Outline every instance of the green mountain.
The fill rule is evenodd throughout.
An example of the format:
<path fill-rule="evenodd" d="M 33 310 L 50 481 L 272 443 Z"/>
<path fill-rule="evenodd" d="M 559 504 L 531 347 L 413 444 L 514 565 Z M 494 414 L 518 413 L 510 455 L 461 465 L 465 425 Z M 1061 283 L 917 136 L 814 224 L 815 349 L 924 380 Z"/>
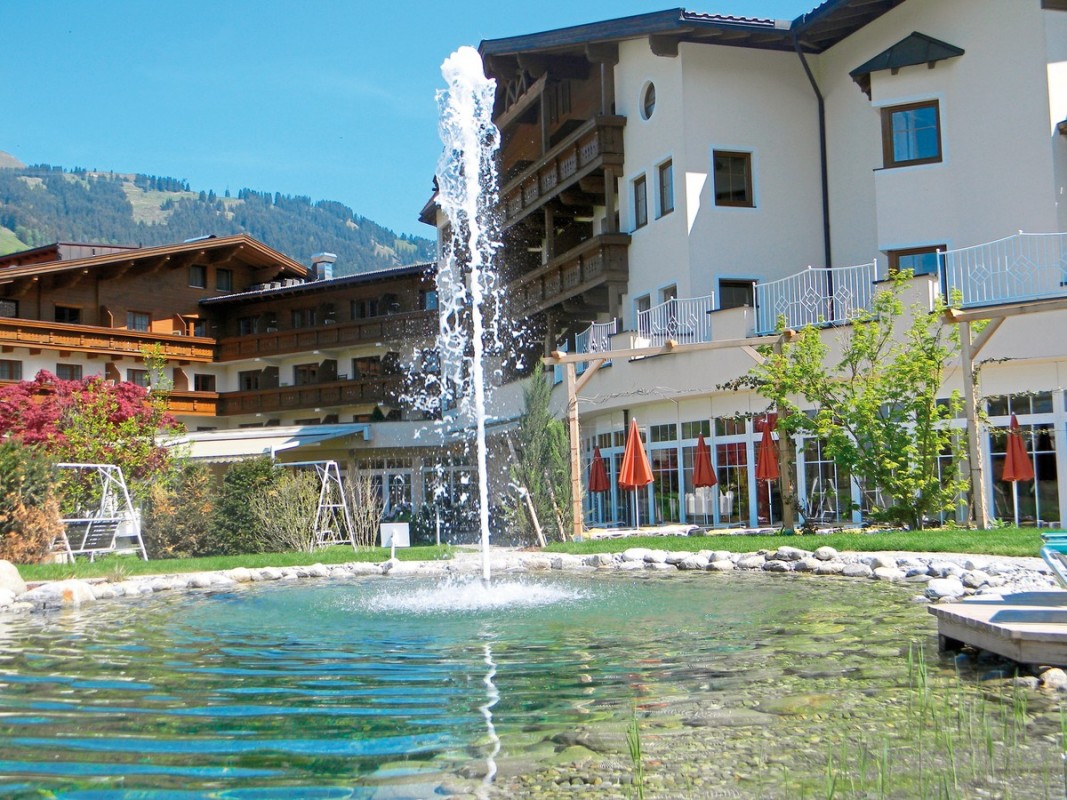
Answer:
<path fill-rule="evenodd" d="M 396 234 L 338 202 L 243 189 L 234 197 L 190 189 L 187 181 L 166 177 L 69 169 L 44 164 L 28 166 L 0 151 L 0 255 L 59 241 L 150 246 L 169 244 L 208 234 L 223 236 L 244 232 L 299 262 L 309 264 L 311 254 L 326 251 L 338 255 L 335 271 L 337 276 L 434 259 L 436 246 L 430 239 Z"/>

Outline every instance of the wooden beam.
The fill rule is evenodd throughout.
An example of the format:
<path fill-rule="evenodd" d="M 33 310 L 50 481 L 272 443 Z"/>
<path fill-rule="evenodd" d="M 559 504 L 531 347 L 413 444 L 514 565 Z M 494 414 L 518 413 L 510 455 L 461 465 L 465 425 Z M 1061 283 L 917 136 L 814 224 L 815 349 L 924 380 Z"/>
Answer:
<path fill-rule="evenodd" d="M 572 525 L 572 538 L 579 538 L 584 530 L 581 495 L 580 433 L 577 394 L 576 365 L 572 362 L 565 365 L 565 371 L 568 401 L 567 406 L 567 414 L 570 444 L 571 491 Z"/>
<path fill-rule="evenodd" d="M 970 309 L 948 309 L 944 312 L 945 322 L 959 323 L 967 321 L 990 319 L 1067 309 L 1067 297 L 1044 300 L 1031 301 Z"/>
<path fill-rule="evenodd" d="M 970 322 L 965 320 L 960 323 L 961 362 L 964 386 L 964 407 L 968 448 L 968 468 L 970 477 L 972 508 L 976 526 L 982 530 L 988 529 L 990 525 L 984 482 L 984 474 L 978 437 L 978 425 Z"/>
<path fill-rule="evenodd" d="M 678 39 L 674 36 L 668 36 L 652 34 L 648 38 L 650 49 L 653 54 L 660 57 L 668 57 L 672 58 L 677 57 L 679 46 Z"/>
<path fill-rule="evenodd" d="M 1003 323 L 1005 319 L 1001 317 L 990 320 L 989 323 L 981 333 L 972 341 L 971 352 L 972 359 L 977 356 Z"/>
<path fill-rule="evenodd" d="M 742 346 L 741 348 L 743 352 L 751 357 L 756 363 L 761 365 L 766 362 L 766 358 L 758 352 L 755 348 L 748 346 Z"/>

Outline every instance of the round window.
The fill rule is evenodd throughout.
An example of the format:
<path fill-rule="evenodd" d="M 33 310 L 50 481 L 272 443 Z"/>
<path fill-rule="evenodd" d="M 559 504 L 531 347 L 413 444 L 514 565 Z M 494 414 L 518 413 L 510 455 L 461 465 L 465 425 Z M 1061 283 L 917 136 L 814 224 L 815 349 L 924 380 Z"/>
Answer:
<path fill-rule="evenodd" d="M 650 82 L 645 87 L 642 98 L 642 115 L 645 120 L 648 120 L 654 112 L 656 104 L 656 90 L 654 84 Z"/>

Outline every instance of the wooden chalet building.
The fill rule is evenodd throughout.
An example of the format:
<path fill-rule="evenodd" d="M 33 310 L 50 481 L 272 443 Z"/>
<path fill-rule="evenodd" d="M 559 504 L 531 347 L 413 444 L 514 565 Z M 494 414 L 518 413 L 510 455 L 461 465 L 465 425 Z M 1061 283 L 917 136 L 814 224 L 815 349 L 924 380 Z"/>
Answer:
<path fill-rule="evenodd" d="M 68 380 L 96 375 L 105 379 L 149 385 L 152 379 L 144 359 L 144 348 L 158 346 L 166 361 L 171 411 L 191 431 L 224 428 L 335 424 L 404 418 L 399 398 L 406 368 L 431 344 L 436 331 L 436 297 L 430 265 L 415 265 L 332 279 L 332 254 L 318 254 L 310 269 L 244 234 L 222 238 L 208 237 L 168 246 L 144 248 L 63 243 L 0 256 L 0 382 L 31 379 L 42 369 Z"/>

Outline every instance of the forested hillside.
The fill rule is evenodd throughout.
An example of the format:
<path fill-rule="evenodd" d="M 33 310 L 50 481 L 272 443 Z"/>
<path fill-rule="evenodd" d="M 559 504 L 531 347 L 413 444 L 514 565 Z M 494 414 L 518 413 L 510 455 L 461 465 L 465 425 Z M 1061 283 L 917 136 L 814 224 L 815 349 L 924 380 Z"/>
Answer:
<path fill-rule="evenodd" d="M 60 241 L 151 246 L 169 244 L 208 234 L 223 236 L 244 232 L 303 264 L 309 264 L 311 255 L 324 250 L 338 255 L 335 274 L 340 275 L 433 259 L 434 245 L 429 239 L 398 235 L 336 202 L 241 189 L 235 197 L 218 197 L 214 192 L 192 191 L 187 182 L 167 177 L 94 172 L 43 165 L 23 166 L 9 157 L 0 160 L 0 254 Z"/>

